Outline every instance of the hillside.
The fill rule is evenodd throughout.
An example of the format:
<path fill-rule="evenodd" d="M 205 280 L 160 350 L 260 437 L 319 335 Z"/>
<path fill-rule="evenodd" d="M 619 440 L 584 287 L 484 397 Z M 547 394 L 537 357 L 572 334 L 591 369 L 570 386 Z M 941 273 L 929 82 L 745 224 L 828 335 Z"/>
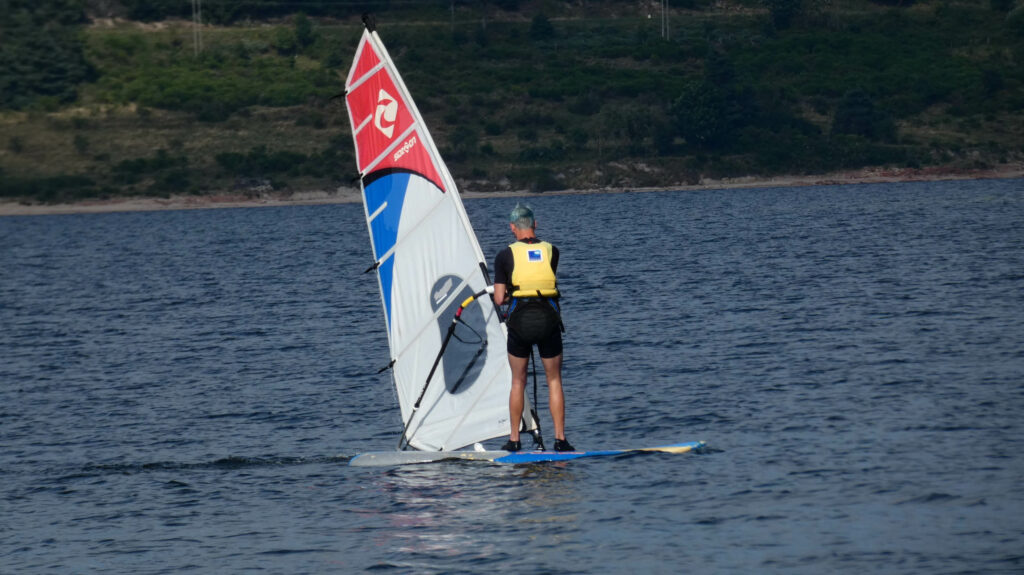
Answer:
<path fill-rule="evenodd" d="M 1024 9 L 1003 1 L 734 0 L 673 2 L 663 19 L 660 2 L 584 1 L 398 3 L 376 12 L 379 29 L 461 188 L 474 191 L 625 187 L 668 187 L 712 178 L 818 174 L 869 167 L 966 170 L 1021 163 L 1024 156 Z M 143 22 L 87 9 L 68 19 L 25 8 L 7 13 L 0 82 L 7 95 L 0 103 L 0 195 L 21 201 L 62 202 L 96 198 L 237 193 L 250 196 L 352 186 L 356 176 L 346 112 L 337 98 L 362 27 L 356 14 L 274 14 L 258 21 L 237 13 L 204 18 L 202 27 L 152 11 Z"/>

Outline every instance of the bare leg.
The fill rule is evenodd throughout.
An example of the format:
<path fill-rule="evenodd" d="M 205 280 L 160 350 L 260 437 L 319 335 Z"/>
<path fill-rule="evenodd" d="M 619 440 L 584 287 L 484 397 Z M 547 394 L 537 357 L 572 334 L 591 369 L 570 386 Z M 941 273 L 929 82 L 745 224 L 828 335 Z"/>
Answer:
<path fill-rule="evenodd" d="M 549 396 L 549 406 L 553 422 L 555 438 L 565 440 L 565 432 L 564 428 L 565 418 L 564 398 L 562 387 L 561 374 L 562 360 L 563 356 L 561 354 L 552 358 L 541 358 L 548 386 Z M 524 386 L 525 384 L 525 370 L 524 372 Z"/>
<path fill-rule="evenodd" d="M 521 421 L 524 408 L 528 358 L 520 358 L 509 354 L 508 358 L 512 373 L 512 385 L 509 399 L 510 421 L 510 440 L 515 441 L 519 441 Z"/>

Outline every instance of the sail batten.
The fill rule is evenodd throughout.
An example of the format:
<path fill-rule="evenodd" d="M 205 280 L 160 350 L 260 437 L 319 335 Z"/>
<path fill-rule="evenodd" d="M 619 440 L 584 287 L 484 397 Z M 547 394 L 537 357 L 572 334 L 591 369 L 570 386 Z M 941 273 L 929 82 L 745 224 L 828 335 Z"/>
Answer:
<path fill-rule="evenodd" d="M 393 154 L 399 147 L 404 138 L 408 138 L 412 134 L 414 134 L 416 130 L 416 126 L 411 126 L 400 136 L 396 140 L 391 146 L 383 151 L 379 156 L 369 163 L 367 165 L 366 169 L 369 171 L 373 171 L 374 167 L 378 165 L 383 161 L 384 161 L 389 154 Z M 404 141 L 408 144 L 408 139 Z"/>
<path fill-rule="evenodd" d="M 353 81 L 347 89 L 356 89 L 362 84 L 369 79 L 381 69 L 384 67 L 384 63 L 381 62 L 364 74 L 358 79 L 354 83 Z"/>
<path fill-rule="evenodd" d="M 454 449 L 509 433 L 508 395 L 511 388 L 511 375 L 505 352 L 505 330 L 491 297 L 480 297 L 462 312 L 457 329 L 461 336 L 451 338 L 439 361 L 444 339 L 461 303 L 488 287 L 488 277 L 485 259 L 452 178 L 398 71 L 376 33 L 366 30 L 362 37 L 346 82 L 346 99 L 361 180 L 364 209 L 378 277 L 392 361 L 391 372 L 409 446 L 423 450 Z M 428 385 L 427 377 L 437 360 L 437 368 Z M 528 428 L 535 425 L 526 410 Z M 413 405 L 422 394 L 419 410 Z"/>
<path fill-rule="evenodd" d="M 373 213 L 367 216 L 368 221 L 372 222 L 378 215 L 380 215 L 387 206 L 387 202 L 383 202 Z"/>
<path fill-rule="evenodd" d="M 451 308 L 453 304 L 458 304 L 457 298 L 457 294 L 461 293 L 465 290 L 460 289 L 459 291 L 453 291 L 444 301 L 440 303 L 439 308 L 433 316 L 434 322 L 439 321 L 445 310 Z M 429 322 L 424 324 L 422 331 L 410 338 L 406 348 L 399 350 L 398 355 L 405 355 L 409 347 L 417 344 L 424 334 L 432 327 Z M 468 282 L 465 282 L 458 287 L 462 288 L 468 285 Z"/>

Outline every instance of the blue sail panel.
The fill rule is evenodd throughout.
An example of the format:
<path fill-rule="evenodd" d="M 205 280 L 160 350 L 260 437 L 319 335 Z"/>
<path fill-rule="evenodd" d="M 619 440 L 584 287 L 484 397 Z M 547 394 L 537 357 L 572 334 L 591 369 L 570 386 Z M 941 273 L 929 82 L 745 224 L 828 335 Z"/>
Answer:
<path fill-rule="evenodd" d="M 388 328 L 392 326 L 392 296 L 393 274 L 395 253 L 382 262 L 383 257 L 394 248 L 397 240 L 402 211 L 411 175 L 407 173 L 392 173 L 373 181 L 364 188 L 364 197 L 368 213 L 375 214 L 370 223 L 375 258 L 380 264 L 377 269 L 380 280 Z"/>

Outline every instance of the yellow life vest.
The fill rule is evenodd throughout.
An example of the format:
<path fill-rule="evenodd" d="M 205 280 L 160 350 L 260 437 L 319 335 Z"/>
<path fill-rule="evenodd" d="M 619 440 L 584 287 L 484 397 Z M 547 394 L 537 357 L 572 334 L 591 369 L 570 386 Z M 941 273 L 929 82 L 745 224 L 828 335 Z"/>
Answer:
<path fill-rule="evenodd" d="M 535 243 L 528 243 L 517 241 L 509 246 L 512 252 L 514 262 L 511 280 L 512 284 L 512 297 L 558 297 L 559 293 L 556 284 L 556 276 L 551 264 L 553 252 L 552 244 L 542 241 Z"/>

